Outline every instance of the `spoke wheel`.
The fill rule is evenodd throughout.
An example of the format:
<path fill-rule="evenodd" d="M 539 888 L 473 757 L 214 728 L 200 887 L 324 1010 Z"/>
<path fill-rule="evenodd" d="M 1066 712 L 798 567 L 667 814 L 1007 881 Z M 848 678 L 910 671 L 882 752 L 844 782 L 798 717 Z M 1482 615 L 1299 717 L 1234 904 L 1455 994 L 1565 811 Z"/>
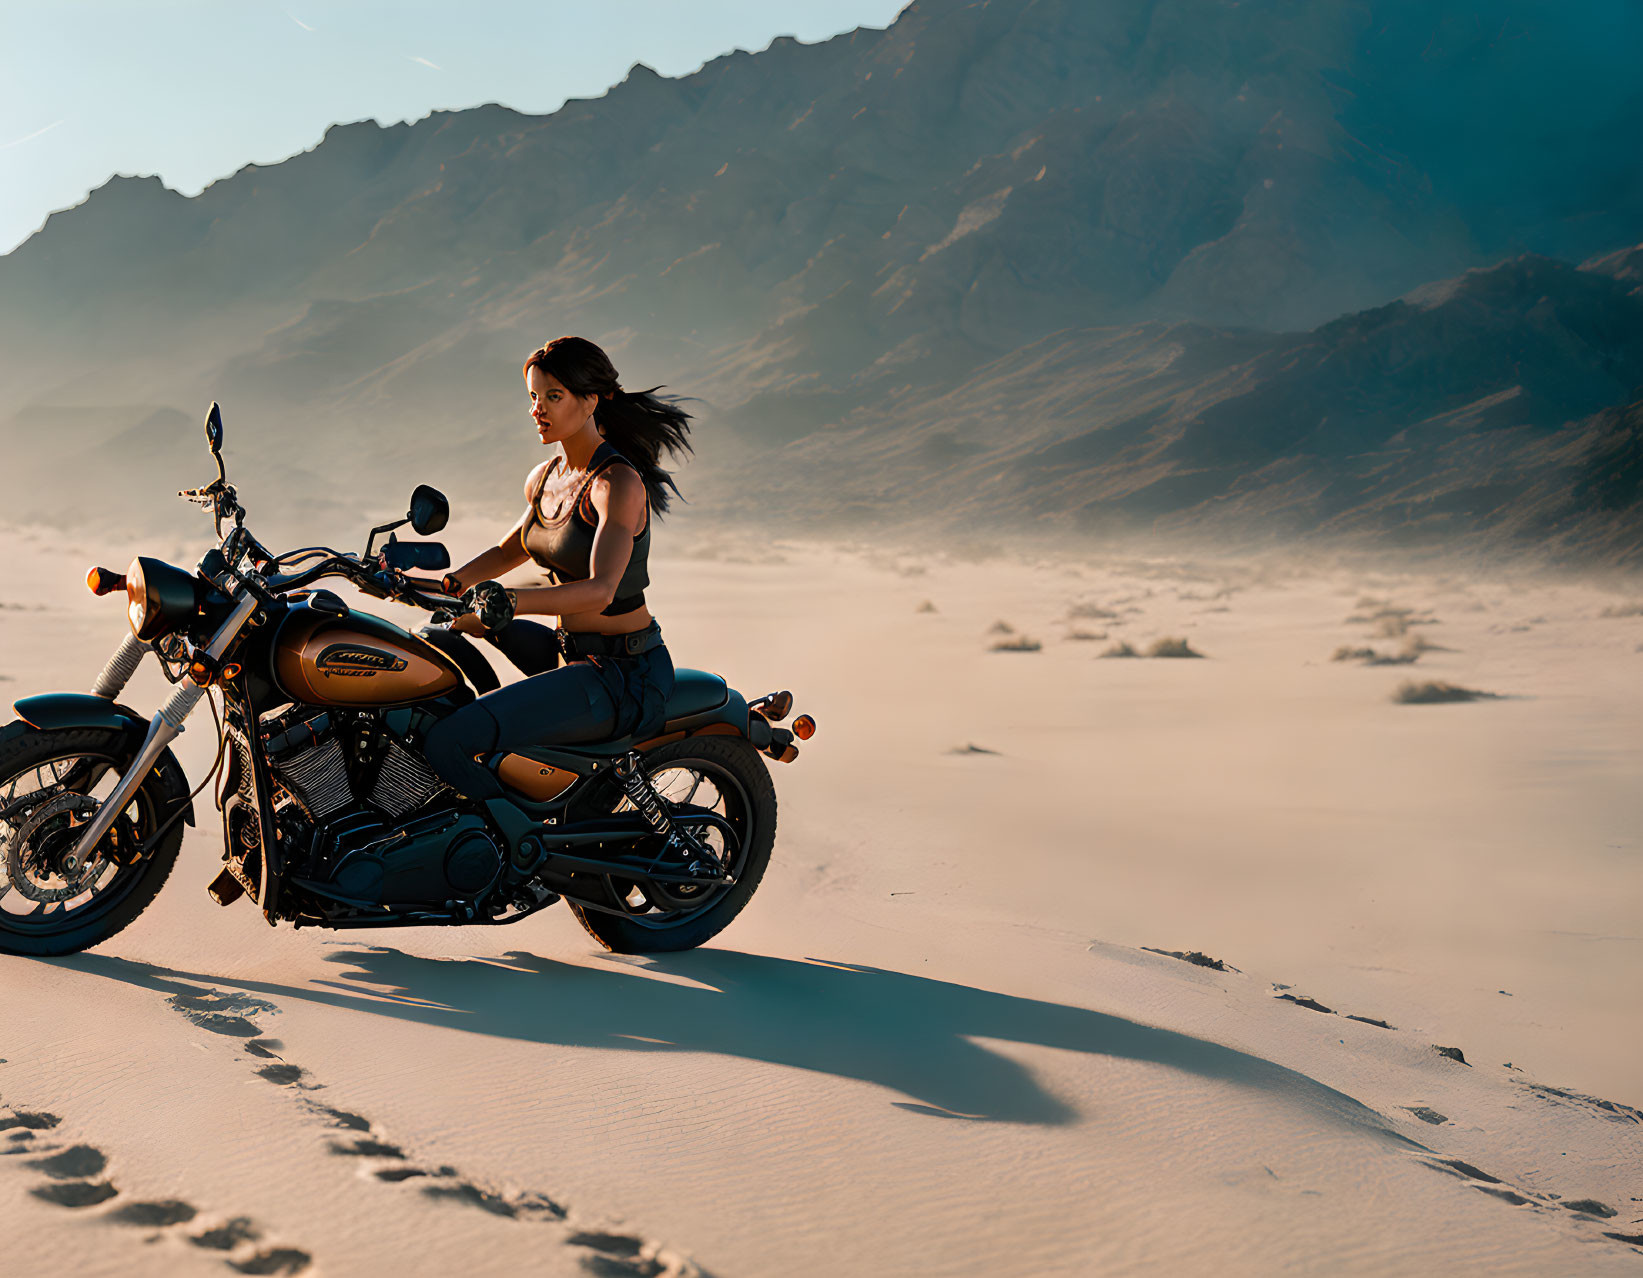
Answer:
<path fill-rule="evenodd" d="M 681 869 L 692 860 L 716 866 L 732 883 L 711 881 L 696 885 L 606 877 L 614 896 L 626 904 L 642 927 L 663 928 L 676 926 L 708 908 L 712 900 L 733 885 L 744 863 L 753 805 L 741 781 L 725 767 L 707 760 L 687 759 L 646 770 L 652 785 L 666 804 L 675 828 L 670 848 L 670 862 Z M 722 817 L 735 828 L 730 834 L 716 824 L 691 818 L 698 812 Z M 621 813 L 635 810 L 625 795 L 614 810 Z"/>
<path fill-rule="evenodd" d="M 138 849 L 174 808 L 173 788 L 182 778 L 174 766 L 154 772 L 120 814 L 111 831 L 82 861 L 76 852 L 81 834 L 113 788 L 130 754 L 126 735 L 106 730 L 20 731 L 13 724 L 0 739 L 0 952 L 47 955 L 77 952 L 119 931 L 146 906 L 169 873 L 182 839 L 181 822 L 172 828 L 148 857 L 137 858 Z"/>
<path fill-rule="evenodd" d="M 762 760 L 748 743 L 730 737 L 707 737 L 675 742 L 645 755 L 646 773 L 668 808 L 676 829 L 671 858 L 681 870 L 692 860 L 716 863 L 729 881 L 711 880 L 696 884 L 602 876 L 611 897 L 626 913 L 613 914 L 572 905 L 573 911 L 588 932 L 615 952 L 651 952 L 694 948 L 721 930 L 741 911 L 761 880 L 774 842 L 777 806 L 770 776 Z M 631 804 L 624 796 L 613 810 L 632 811 Z M 701 818 L 710 814 L 723 820 L 730 830 Z"/>

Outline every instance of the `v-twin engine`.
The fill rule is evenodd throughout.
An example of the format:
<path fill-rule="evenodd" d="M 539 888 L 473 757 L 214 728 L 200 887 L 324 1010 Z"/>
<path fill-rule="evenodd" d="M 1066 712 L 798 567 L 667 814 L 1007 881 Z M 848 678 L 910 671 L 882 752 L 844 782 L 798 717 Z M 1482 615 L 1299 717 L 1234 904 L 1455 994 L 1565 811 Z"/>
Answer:
<path fill-rule="evenodd" d="M 346 904 L 438 908 L 485 893 L 500 875 L 504 854 L 480 819 L 435 802 L 447 789 L 420 758 L 376 713 L 332 711 L 301 718 L 287 715 L 264 740 L 271 773 L 289 797 L 278 804 L 278 818 L 285 846 L 296 854 L 291 869 L 311 889 Z"/>
<path fill-rule="evenodd" d="M 421 760 L 407 748 L 373 715 L 363 715 L 339 722 L 340 714 L 325 711 L 269 738 L 266 746 L 272 771 L 315 822 L 322 822 L 362 803 L 396 821 L 424 806 L 444 787 Z"/>

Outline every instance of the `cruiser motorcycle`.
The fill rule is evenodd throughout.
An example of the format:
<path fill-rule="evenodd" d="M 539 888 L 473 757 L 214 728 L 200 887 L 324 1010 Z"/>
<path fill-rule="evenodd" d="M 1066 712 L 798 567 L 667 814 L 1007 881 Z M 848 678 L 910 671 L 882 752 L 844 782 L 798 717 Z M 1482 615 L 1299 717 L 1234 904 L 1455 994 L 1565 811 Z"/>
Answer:
<path fill-rule="evenodd" d="M 212 512 L 218 541 L 192 572 L 142 556 L 123 575 L 93 567 L 86 580 L 95 595 L 124 594 L 130 629 L 87 694 L 53 692 L 16 701 L 16 720 L 0 729 L 0 952 L 44 956 L 76 952 L 106 940 L 141 914 L 170 876 L 199 793 L 217 775 L 224 864 L 207 891 L 222 906 L 245 897 L 271 925 L 359 928 L 515 923 L 563 899 L 589 934 L 614 952 L 652 952 L 697 947 L 728 925 L 754 894 L 772 853 L 778 807 L 764 758 L 789 763 L 816 726 L 808 715 L 781 726 L 793 707 L 786 690 L 749 701 L 713 673 L 679 669 L 662 730 L 647 739 L 519 750 L 487 759 L 508 797 L 473 802 L 438 780 L 419 750 L 430 724 L 498 684 L 495 673 L 461 633 L 437 625 L 473 607 L 490 626 L 505 620 L 506 596 L 490 582 L 459 599 L 408 573 L 449 568 L 449 554 L 439 542 L 398 540 L 394 531 L 408 524 L 423 538 L 446 526 L 447 499 L 425 484 L 415 490 L 406 517 L 372 529 L 362 554 L 315 546 L 272 555 L 251 534 L 222 459 L 222 413 L 213 402 L 204 428 L 218 476 L 209 486 L 178 493 Z M 192 790 L 170 746 L 203 700 L 211 710 L 220 742 L 210 775 Z M 352 606 L 315 583 L 327 578 L 434 615 L 424 638 Z M 132 674 L 151 653 L 175 690 L 150 720 L 119 702 Z"/>

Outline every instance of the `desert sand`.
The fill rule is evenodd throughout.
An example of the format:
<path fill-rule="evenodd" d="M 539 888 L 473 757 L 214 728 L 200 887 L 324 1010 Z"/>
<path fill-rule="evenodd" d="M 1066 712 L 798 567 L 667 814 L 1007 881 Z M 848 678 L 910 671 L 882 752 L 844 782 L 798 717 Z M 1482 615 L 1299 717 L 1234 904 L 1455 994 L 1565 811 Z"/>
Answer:
<path fill-rule="evenodd" d="M 653 601 L 678 664 L 718 670 L 750 695 L 788 686 L 821 726 L 795 765 L 775 768 L 782 817 L 772 869 L 747 912 L 704 951 L 649 959 L 603 955 L 562 908 L 509 928 L 342 934 L 269 929 L 245 904 L 221 910 L 204 894 L 220 854 L 209 804 L 154 908 L 94 953 L 57 961 L 0 960 L 0 1187 L 8 1275 L 258 1273 L 842 1275 L 846 1274 L 1635 1274 L 1643 1251 L 1643 915 L 1638 873 L 1643 846 L 1643 612 L 1638 595 L 1572 580 L 1269 560 L 1001 556 L 983 562 L 701 535 L 654 567 Z M 86 687 L 124 626 L 120 608 L 77 588 L 88 562 L 123 563 L 133 548 L 100 541 L 65 549 L 15 533 L 0 535 L 0 694 Z M 1405 679 L 1498 694 L 1462 703 L 1400 704 Z M 179 747 L 196 782 L 215 747 L 202 714 Z M 1099 655 L 1181 638 L 1200 659 Z M 159 691 L 152 671 L 126 698 L 146 711 Z M 147 548 L 187 563 L 204 546 Z"/>

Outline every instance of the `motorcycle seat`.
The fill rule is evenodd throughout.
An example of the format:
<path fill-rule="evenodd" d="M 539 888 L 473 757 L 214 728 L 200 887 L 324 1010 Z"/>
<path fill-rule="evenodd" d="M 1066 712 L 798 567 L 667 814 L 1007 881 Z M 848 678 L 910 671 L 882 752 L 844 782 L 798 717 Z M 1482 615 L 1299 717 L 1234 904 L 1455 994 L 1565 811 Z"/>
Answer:
<path fill-rule="evenodd" d="M 731 701 L 727 682 L 718 675 L 691 669 L 676 669 L 675 686 L 666 704 L 664 726 L 656 733 L 645 734 L 654 736 L 694 726 L 699 719 L 725 707 Z M 613 741 L 569 744 L 552 747 L 554 751 L 601 758 L 622 756 L 635 747 L 642 738 L 625 737 Z M 535 757 L 529 748 L 517 751 L 529 757 Z"/>
<path fill-rule="evenodd" d="M 717 709 L 724 705 L 728 697 L 727 682 L 716 674 L 687 668 L 676 670 L 674 688 L 666 703 L 665 717 L 668 722 L 693 716 Z"/>

